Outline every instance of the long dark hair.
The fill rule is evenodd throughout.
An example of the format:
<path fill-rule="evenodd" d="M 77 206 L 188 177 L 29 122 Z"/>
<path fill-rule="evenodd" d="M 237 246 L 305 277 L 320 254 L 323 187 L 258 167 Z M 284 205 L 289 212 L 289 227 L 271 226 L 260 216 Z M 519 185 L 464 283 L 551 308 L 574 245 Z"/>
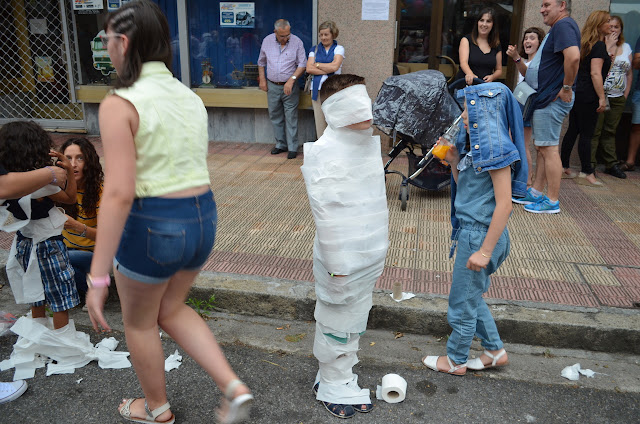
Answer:
<path fill-rule="evenodd" d="M 480 12 L 477 18 L 473 27 L 471 36 L 473 43 L 477 45 L 478 31 L 478 23 L 484 14 L 489 14 L 491 17 L 493 25 L 491 30 L 488 36 L 488 42 L 491 48 L 495 48 L 500 44 L 497 20 L 496 19 L 496 13 L 494 9 L 490 7 L 484 7 Z"/>
<path fill-rule="evenodd" d="M 53 145 L 51 137 L 41 126 L 32 121 L 14 121 L 3 125 L 0 129 L 0 162 L 8 172 L 20 172 L 29 171 L 52 165 L 52 158 L 48 155 Z"/>
<path fill-rule="evenodd" d="M 103 170 L 99 160 L 99 157 L 92 143 L 87 139 L 83 137 L 81 138 L 73 138 L 69 139 L 60 147 L 59 151 L 64 154 L 65 150 L 72 145 L 77 145 L 80 149 L 84 158 L 83 177 L 84 191 L 82 204 L 85 215 L 89 217 L 94 216 L 101 193 L 101 188 L 104 178 Z M 77 203 L 69 205 L 62 205 L 70 216 L 76 219 L 78 215 L 78 210 Z"/>
<path fill-rule="evenodd" d="M 153 2 L 146 0 L 131 1 L 107 16 L 104 26 L 104 30 L 111 29 L 113 32 L 126 35 L 129 40 L 128 48 L 125 54 L 123 66 L 115 83 L 116 88 L 130 87 L 139 78 L 142 66 L 145 62 L 156 61 L 164 62 L 167 68 L 171 70 L 172 56 L 170 35 L 167 20 L 159 7 Z"/>

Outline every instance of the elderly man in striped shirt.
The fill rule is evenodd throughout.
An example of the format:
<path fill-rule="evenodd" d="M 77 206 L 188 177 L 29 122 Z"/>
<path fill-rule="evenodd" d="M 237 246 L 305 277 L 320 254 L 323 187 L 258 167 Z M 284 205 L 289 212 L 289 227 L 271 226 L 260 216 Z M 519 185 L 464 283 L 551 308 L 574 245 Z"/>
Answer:
<path fill-rule="evenodd" d="M 260 89 L 267 92 L 269 116 L 274 128 L 276 142 L 275 147 L 271 150 L 271 154 L 277 154 L 288 151 L 288 159 L 296 158 L 298 146 L 297 124 L 300 89 L 297 79 L 302 76 L 306 68 L 306 56 L 303 43 L 299 37 L 291 34 L 290 23 L 284 19 L 280 19 L 275 22 L 274 33 L 265 37 L 262 43 L 258 60 L 259 80 Z"/>

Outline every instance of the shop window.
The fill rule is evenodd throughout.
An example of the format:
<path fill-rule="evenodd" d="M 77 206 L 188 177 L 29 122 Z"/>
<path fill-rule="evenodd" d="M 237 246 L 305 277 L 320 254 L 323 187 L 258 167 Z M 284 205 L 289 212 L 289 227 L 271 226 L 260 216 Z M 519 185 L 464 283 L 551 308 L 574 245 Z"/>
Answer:
<path fill-rule="evenodd" d="M 466 35 L 470 34 L 481 9 L 488 6 L 495 10 L 500 39 L 503 51 L 503 65 L 507 64 L 506 50 L 509 43 L 515 43 L 509 39 L 514 22 L 513 17 L 514 3 L 522 4 L 524 0 L 503 0 L 499 2 L 479 2 L 475 0 L 399 0 L 399 21 L 398 62 L 421 63 L 423 68 L 437 66 L 441 64 L 448 64 L 447 72 L 451 73 L 450 61 L 441 57 L 450 58 L 459 66 L 458 50 L 461 39 Z M 422 69 L 414 65 L 409 69 Z"/>
<path fill-rule="evenodd" d="M 262 40 L 274 30 L 273 24 L 277 19 L 284 18 L 291 22 L 291 32 L 302 39 L 306 51 L 310 50 L 314 30 L 312 22 L 312 0 L 257 0 L 253 2 L 236 3 L 206 0 L 187 0 L 187 9 L 189 20 L 189 52 L 191 75 L 191 86 L 196 87 L 237 87 L 258 86 L 257 62 Z M 221 2 L 225 6 L 232 6 L 221 11 Z M 226 20 L 221 25 L 221 16 Z M 234 10 L 233 5 L 239 5 Z"/>
<path fill-rule="evenodd" d="M 106 52 L 102 47 L 97 36 L 103 28 L 108 12 L 106 8 L 97 14 L 75 14 L 76 28 L 78 39 L 78 47 L 80 59 L 81 79 L 81 84 L 105 84 L 110 85 L 116 76 Z M 180 80 L 180 67 L 179 54 L 180 56 L 178 33 L 177 6 L 176 0 L 153 0 L 161 9 L 167 18 L 169 26 L 172 43 L 173 57 L 172 70 L 175 76 Z"/>

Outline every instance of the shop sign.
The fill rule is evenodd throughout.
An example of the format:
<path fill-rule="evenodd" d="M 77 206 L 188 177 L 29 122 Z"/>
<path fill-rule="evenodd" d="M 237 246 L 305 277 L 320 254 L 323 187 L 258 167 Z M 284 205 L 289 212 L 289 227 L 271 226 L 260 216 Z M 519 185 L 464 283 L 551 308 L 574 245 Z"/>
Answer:
<path fill-rule="evenodd" d="M 103 10 L 103 0 L 73 0 L 73 10 L 81 11 L 90 10 Z"/>
<path fill-rule="evenodd" d="M 220 2 L 220 27 L 227 28 L 255 28 L 255 2 L 245 2 L 241 3 L 235 2 Z"/>
<path fill-rule="evenodd" d="M 133 0 L 108 0 L 107 3 L 108 11 L 114 11 L 125 5 L 126 4 Z"/>

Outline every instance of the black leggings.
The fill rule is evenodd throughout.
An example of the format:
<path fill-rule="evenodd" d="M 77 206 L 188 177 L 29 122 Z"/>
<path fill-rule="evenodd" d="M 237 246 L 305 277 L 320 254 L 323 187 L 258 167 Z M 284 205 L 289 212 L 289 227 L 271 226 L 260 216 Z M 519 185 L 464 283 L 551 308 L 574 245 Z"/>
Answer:
<path fill-rule="evenodd" d="M 595 172 L 591 165 L 591 142 L 596 126 L 598 118 L 597 108 L 599 104 L 597 100 L 594 102 L 583 102 L 576 99 L 573 107 L 569 115 L 569 127 L 563 139 L 561 149 L 561 158 L 563 168 L 569 168 L 570 162 L 570 158 L 578 133 L 580 136 L 578 143 L 578 152 L 581 163 L 581 171 L 588 175 Z"/>

